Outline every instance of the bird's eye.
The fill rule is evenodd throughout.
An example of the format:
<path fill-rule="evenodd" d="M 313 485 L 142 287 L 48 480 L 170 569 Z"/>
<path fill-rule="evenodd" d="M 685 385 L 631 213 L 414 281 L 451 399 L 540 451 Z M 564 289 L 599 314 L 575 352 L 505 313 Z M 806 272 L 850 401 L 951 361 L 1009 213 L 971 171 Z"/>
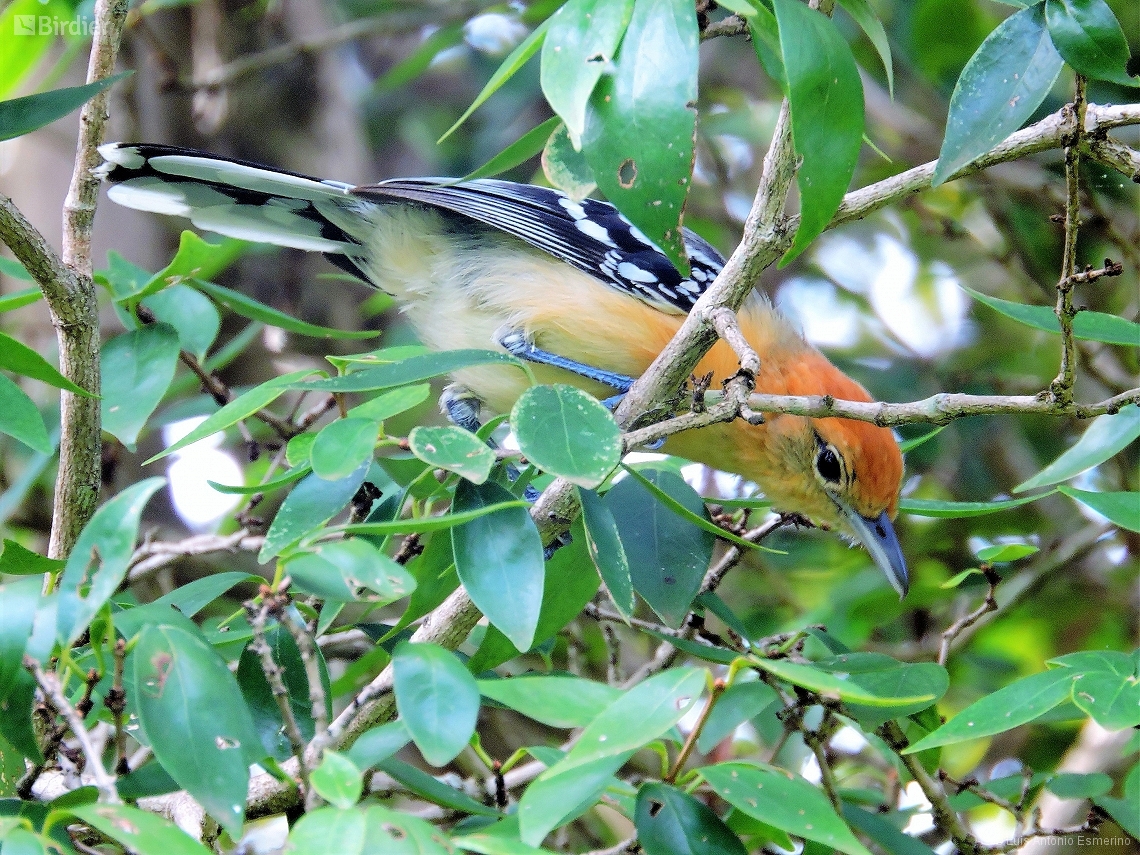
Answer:
<path fill-rule="evenodd" d="M 829 446 L 825 446 L 820 449 L 816 459 L 816 469 L 819 475 L 826 481 L 833 483 L 837 483 L 841 480 L 842 474 L 842 468 L 839 460 L 833 449 Z"/>

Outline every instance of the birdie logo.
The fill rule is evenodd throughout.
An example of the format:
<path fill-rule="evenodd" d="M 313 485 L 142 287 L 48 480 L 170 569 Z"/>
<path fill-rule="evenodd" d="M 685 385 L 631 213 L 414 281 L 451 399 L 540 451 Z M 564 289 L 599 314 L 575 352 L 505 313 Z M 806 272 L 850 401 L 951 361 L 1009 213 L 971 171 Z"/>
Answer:
<path fill-rule="evenodd" d="M 16 14 L 12 16 L 14 36 L 91 37 L 94 30 L 94 23 L 92 19 L 76 15 L 71 18 L 64 18 L 57 15 Z M 46 5 L 49 0 L 40 0 L 41 4 Z"/>

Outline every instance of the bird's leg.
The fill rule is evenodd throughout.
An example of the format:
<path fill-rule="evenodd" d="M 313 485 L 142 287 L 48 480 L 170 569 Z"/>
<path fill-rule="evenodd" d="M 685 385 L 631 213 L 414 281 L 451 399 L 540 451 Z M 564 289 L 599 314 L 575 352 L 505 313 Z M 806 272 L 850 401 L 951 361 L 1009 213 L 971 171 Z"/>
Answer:
<path fill-rule="evenodd" d="M 583 377 L 599 382 L 612 388 L 621 394 L 605 400 L 606 406 L 616 405 L 634 384 L 634 378 L 619 373 L 597 368 L 541 349 L 535 346 L 522 330 L 506 328 L 496 332 L 494 340 L 511 354 L 526 361 L 548 365 L 566 370 Z"/>

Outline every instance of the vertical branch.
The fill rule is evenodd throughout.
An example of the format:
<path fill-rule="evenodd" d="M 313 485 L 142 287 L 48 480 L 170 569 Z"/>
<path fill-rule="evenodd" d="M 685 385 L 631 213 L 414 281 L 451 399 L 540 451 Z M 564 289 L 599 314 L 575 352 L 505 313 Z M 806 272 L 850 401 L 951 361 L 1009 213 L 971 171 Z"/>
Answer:
<path fill-rule="evenodd" d="M 1057 297 L 1055 312 L 1061 327 L 1062 345 L 1059 373 L 1049 387 L 1056 403 L 1069 404 L 1073 399 L 1076 354 L 1072 326 L 1076 312 L 1072 303 L 1072 291 L 1075 285 L 1077 236 L 1080 223 L 1080 198 L 1079 175 L 1080 147 L 1086 106 L 1084 76 L 1077 74 L 1074 100 L 1071 106 L 1071 133 L 1065 135 L 1065 160 L 1066 194 L 1064 245 L 1061 274 L 1056 287 Z"/>
<path fill-rule="evenodd" d="M 45 295 L 58 338 L 61 372 L 79 386 L 97 395 L 100 389 L 98 312 L 91 272 L 91 233 L 99 182 L 90 172 L 100 161 L 96 148 L 102 142 L 107 113 L 107 92 L 98 95 L 83 107 L 74 169 L 63 211 L 63 262 L 74 276 Z M 101 471 L 100 400 L 63 391 L 61 395 L 61 430 L 60 463 L 57 477 L 49 553 L 50 557 L 66 557 L 98 503 Z M 128 7 L 128 0 L 97 0 L 95 7 L 95 27 L 87 77 L 89 83 L 108 77 L 113 71 Z"/>

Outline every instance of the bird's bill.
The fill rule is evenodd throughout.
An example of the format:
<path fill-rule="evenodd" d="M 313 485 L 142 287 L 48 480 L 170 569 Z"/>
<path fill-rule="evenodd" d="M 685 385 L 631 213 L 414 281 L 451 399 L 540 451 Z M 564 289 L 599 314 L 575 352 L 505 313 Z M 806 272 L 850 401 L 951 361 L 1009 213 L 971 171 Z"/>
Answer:
<path fill-rule="evenodd" d="M 876 518 L 863 517 L 852 509 L 840 505 L 858 539 L 872 556 L 876 564 L 885 574 L 888 580 L 902 598 L 908 592 L 909 582 L 906 562 L 890 519 L 885 511 Z"/>

